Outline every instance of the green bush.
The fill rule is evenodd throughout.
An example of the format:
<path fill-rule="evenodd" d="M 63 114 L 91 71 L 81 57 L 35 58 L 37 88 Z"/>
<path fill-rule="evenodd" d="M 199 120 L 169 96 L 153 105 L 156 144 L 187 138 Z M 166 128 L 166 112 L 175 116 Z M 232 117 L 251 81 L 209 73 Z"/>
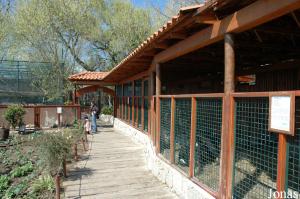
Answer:
<path fill-rule="evenodd" d="M 40 159 L 41 162 L 41 166 L 48 171 L 49 171 L 54 175 L 58 174 L 62 168 L 62 164 L 65 158 L 71 155 L 71 144 L 70 139 L 66 138 L 68 137 L 63 136 L 61 132 L 58 133 L 54 134 L 45 134 L 37 139 L 36 144 L 37 149 Z"/>
<path fill-rule="evenodd" d="M 0 199 L 3 192 L 4 194 L 4 190 L 5 192 L 9 186 L 10 179 L 9 176 L 5 175 L 1 175 L 0 178 Z"/>
<path fill-rule="evenodd" d="M 107 115 L 113 115 L 113 107 L 105 106 L 104 106 L 101 111 L 102 114 Z"/>
<path fill-rule="evenodd" d="M 10 175 L 12 178 L 24 176 L 32 172 L 33 170 L 33 166 L 32 162 L 27 162 L 25 165 L 17 167 L 10 172 Z"/>
<path fill-rule="evenodd" d="M 21 198 L 16 196 L 22 195 L 26 189 L 27 191 L 29 184 L 28 186 L 28 181 L 21 181 L 21 182 L 14 186 L 9 187 L 6 191 L 5 194 L 4 198 L 8 199 L 13 198 Z"/>
<path fill-rule="evenodd" d="M 49 175 L 45 175 L 40 177 L 34 181 L 31 187 L 32 192 L 35 193 L 41 193 L 49 191 L 49 192 L 53 192 L 55 190 L 55 186 L 53 178 Z"/>
<path fill-rule="evenodd" d="M 18 126 L 22 125 L 23 123 L 24 116 L 26 112 L 22 105 L 9 105 L 4 114 L 4 117 L 14 129 L 15 128 Z"/>

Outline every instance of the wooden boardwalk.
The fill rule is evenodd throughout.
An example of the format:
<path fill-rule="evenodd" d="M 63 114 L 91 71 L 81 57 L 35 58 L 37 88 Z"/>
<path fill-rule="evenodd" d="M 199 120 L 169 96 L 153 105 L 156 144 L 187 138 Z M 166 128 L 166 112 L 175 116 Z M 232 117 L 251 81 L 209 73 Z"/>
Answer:
<path fill-rule="evenodd" d="M 170 191 L 166 185 L 162 183 L 147 170 L 142 146 L 134 143 L 127 137 L 117 132 L 111 128 L 105 128 L 100 130 L 101 132 L 89 137 L 90 144 L 89 145 L 90 149 L 85 155 L 81 156 L 81 160 L 77 162 L 74 169 L 69 172 L 69 176 L 65 182 L 63 183 L 65 191 L 65 198 L 111 198 L 115 199 L 118 198 L 157 199 L 166 199 L 177 198 L 175 194 Z"/>

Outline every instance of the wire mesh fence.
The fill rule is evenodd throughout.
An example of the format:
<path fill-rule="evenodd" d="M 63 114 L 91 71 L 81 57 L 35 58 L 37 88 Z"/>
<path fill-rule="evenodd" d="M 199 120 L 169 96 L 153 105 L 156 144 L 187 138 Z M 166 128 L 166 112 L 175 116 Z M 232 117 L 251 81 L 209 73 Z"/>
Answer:
<path fill-rule="evenodd" d="M 163 98 L 165 99 L 160 99 L 160 152 L 166 159 L 170 160 L 170 134 L 171 108 L 171 99 L 169 98 Z"/>
<path fill-rule="evenodd" d="M 277 160 L 278 140 L 277 134 L 268 132 L 268 116 L 269 102 L 268 98 L 241 98 L 236 99 L 235 108 L 235 152 L 233 184 L 233 198 L 267 198 L 271 190 L 276 191 Z"/>
<path fill-rule="evenodd" d="M 129 118 L 128 119 L 130 123 L 133 123 L 132 118 L 133 112 L 132 108 L 133 104 L 133 98 L 131 97 L 130 96 L 128 101 L 129 101 L 128 105 L 129 117 L 128 115 Z"/>
<path fill-rule="evenodd" d="M 148 113 L 149 103 L 148 105 L 149 101 L 147 97 L 145 97 L 144 100 L 144 131 L 146 131 L 147 133 L 148 129 Z"/>
<path fill-rule="evenodd" d="M 194 159 L 195 157 L 194 174 L 198 180 L 214 190 L 217 191 L 219 187 L 220 167 L 221 141 L 222 117 L 222 98 L 216 99 L 209 99 L 197 98 L 196 117 L 196 123 L 195 146 L 195 152 Z"/>
<path fill-rule="evenodd" d="M 175 112 L 174 141 L 175 165 L 176 165 L 183 170 L 183 171 L 188 172 L 189 163 L 190 149 L 190 138 L 191 116 L 191 99 L 179 98 L 181 99 L 175 99 Z"/>
<path fill-rule="evenodd" d="M 287 161 L 288 159 L 287 166 L 288 169 L 287 174 L 287 190 L 289 194 L 290 195 L 297 199 L 300 199 L 300 98 L 296 98 L 296 102 L 295 107 L 296 107 L 295 116 L 296 126 L 295 136 L 293 137 L 289 137 L 288 142 L 288 156 Z"/>
<path fill-rule="evenodd" d="M 56 67 L 54 67 L 51 63 L 45 62 L 13 61 L 15 60 L 0 60 L 0 103 L 6 104 L 9 103 L 22 103 L 31 104 L 35 103 L 44 104 L 62 104 L 63 102 L 62 98 L 63 96 L 62 90 L 64 82 L 64 78 L 63 73 L 64 69 L 64 65 L 63 63 Z M 42 87 L 42 78 L 49 78 L 48 80 L 52 87 L 52 92 L 56 92 L 56 95 L 61 96 L 55 100 L 47 100 L 46 93 L 43 92 Z"/>
<path fill-rule="evenodd" d="M 142 110 L 141 112 L 142 108 L 142 97 L 139 97 L 138 99 L 137 106 L 138 112 L 137 110 L 138 115 L 137 118 L 138 128 L 142 128 Z"/>

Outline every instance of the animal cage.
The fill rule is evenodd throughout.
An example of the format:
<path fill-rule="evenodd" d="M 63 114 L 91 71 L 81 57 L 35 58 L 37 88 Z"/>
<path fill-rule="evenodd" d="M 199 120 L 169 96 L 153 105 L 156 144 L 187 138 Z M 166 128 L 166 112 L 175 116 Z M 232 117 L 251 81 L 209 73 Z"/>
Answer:
<path fill-rule="evenodd" d="M 179 99 L 175 99 L 175 112 L 174 143 L 175 165 L 182 169 L 183 171 L 188 172 L 189 163 L 190 149 L 190 140 L 191 112 L 191 99 L 189 98 L 177 98 Z"/>
<path fill-rule="evenodd" d="M 219 187 L 220 169 L 221 139 L 222 123 L 222 98 L 197 98 L 196 113 L 196 129 L 195 136 L 194 173 L 195 177 L 202 183 L 206 185 L 215 191 L 218 191 Z"/>
<path fill-rule="evenodd" d="M 169 98 L 163 98 L 165 99 L 160 99 L 160 152 L 166 159 L 170 160 L 170 133 L 171 109 L 171 99 Z"/>
<path fill-rule="evenodd" d="M 268 131 L 269 103 L 269 99 L 264 97 L 258 98 L 237 98 L 235 104 L 235 150 L 233 176 L 233 198 L 266 198 L 269 196 L 270 190 L 276 191 L 277 162 L 278 146 L 278 135 Z"/>

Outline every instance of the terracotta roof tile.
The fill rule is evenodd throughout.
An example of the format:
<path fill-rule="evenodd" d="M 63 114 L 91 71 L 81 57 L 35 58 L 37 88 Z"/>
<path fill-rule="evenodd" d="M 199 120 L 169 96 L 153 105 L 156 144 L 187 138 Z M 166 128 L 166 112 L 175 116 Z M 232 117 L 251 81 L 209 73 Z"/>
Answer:
<path fill-rule="evenodd" d="M 173 27 L 176 26 L 177 22 L 178 22 L 183 18 L 184 18 L 186 14 L 191 12 L 205 5 L 203 4 L 197 4 L 199 5 L 190 6 L 182 8 L 181 8 L 179 13 L 177 16 L 173 16 L 171 20 L 169 21 L 164 25 L 157 31 L 155 32 L 150 36 L 135 49 L 125 58 L 115 67 L 112 69 L 106 77 L 110 76 L 113 73 L 117 70 L 124 64 L 131 59 L 136 55 L 142 52 L 148 47 L 151 47 L 156 40 L 168 31 Z"/>
<path fill-rule="evenodd" d="M 82 72 L 77 74 L 71 75 L 68 79 L 71 81 L 80 81 L 84 80 L 89 81 L 97 80 L 101 80 L 109 73 L 107 72 L 92 72 L 88 71 L 86 72 Z"/>

